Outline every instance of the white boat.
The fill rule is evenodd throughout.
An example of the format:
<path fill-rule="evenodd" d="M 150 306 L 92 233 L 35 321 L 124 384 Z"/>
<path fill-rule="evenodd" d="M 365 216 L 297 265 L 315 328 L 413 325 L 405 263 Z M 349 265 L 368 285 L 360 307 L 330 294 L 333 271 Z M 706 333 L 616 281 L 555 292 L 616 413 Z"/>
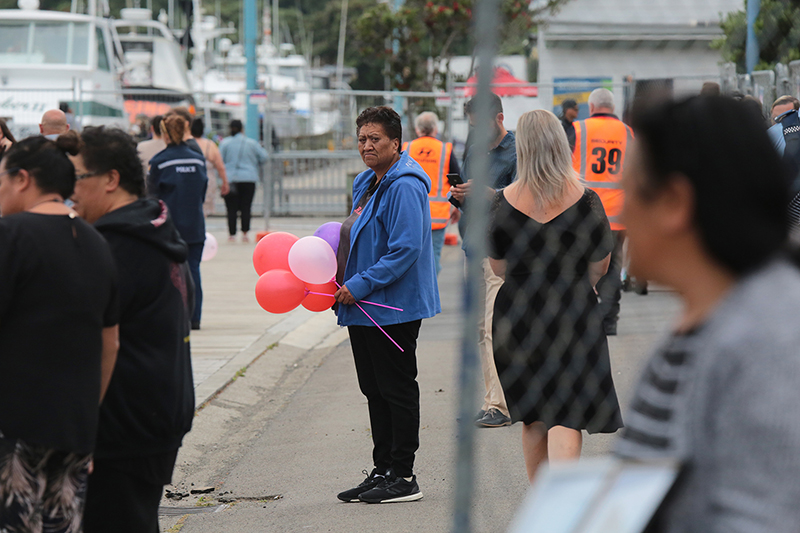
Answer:
<path fill-rule="evenodd" d="M 111 20 L 96 15 L 96 9 L 90 6 L 90 14 L 70 13 L 38 10 L 38 0 L 20 0 L 20 10 L 0 10 L 0 117 L 4 118 L 13 132 L 20 138 L 40 132 L 38 126 L 45 111 L 67 105 L 74 113 L 76 125 L 81 126 L 106 124 L 126 128 L 127 118 L 120 89 L 119 78 L 121 47 Z"/>
<path fill-rule="evenodd" d="M 152 117 L 158 114 L 163 114 L 176 105 L 184 105 L 191 108 L 194 104 L 193 88 L 189 78 L 185 60 L 178 44 L 171 31 L 162 22 L 152 19 L 152 13 L 149 9 L 139 8 L 125 8 L 120 11 L 121 19 L 113 21 L 122 49 L 122 87 L 125 98 L 125 107 L 132 121 L 141 116 Z"/>

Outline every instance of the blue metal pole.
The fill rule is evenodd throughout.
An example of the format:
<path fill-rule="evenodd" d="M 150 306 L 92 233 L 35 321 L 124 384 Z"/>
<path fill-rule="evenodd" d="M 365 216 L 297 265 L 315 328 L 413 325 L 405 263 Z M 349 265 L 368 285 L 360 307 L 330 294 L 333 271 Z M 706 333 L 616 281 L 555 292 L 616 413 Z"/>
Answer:
<path fill-rule="evenodd" d="M 405 121 L 404 110 L 404 98 L 398 95 L 400 91 L 394 90 L 393 101 L 395 110 L 399 115 L 401 120 L 401 124 Z M 393 9 L 395 13 L 401 9 L 404 3 L 404 0 L 394 0 L 393 5 Z M 393 50 L 396 55 L 399 50 L 399 43 L 396 37 L 393 41 Z M 412 134 L 408 139 L 414 138 Z"/>
<path fill-rule="evenodd" d="M 746 12 L 747 20 L 746 55 L 746 70 L 748 74 L 752 73 L 758 63 L 760 52 L 755 30 L 755 25 L 760 9 L 761 0 L 747 0 Z"/>
<path fill-rule="evenodd" d="M 246 90 L 245 107 L 246 111 L 245 122 L 245 133 L 248 138 L 259 140 L 258 115 L 258 110 L 256 106 L 250 102 L 250 97 L 257 88 L 256 40 L 257 32 L 257 15 L 256 0 L 243 0 L 244 4 L 244 36 L 246 67 Z"/>

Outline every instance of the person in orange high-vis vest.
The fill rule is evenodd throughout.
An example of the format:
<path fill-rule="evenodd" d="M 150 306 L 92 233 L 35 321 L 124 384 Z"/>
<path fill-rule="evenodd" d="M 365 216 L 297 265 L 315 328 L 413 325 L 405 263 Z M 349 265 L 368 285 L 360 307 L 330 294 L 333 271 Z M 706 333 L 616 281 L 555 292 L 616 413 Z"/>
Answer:
<path fill-rule="evenodd" d="M 617 323 L 619 315 L 621 292 L 622 249 L 625 237 L 625 228 L 619 218 L 623 207 L 624 195 L 620 181 L 625 160 L 626 151 L 633 138 L 633 130 L 614 115 L 614 96 L 609 90 L 601 88 L 595 90 L 590 94 L 589 101 L 590 118 L 574 122 L 575 132 L 575 148 L 573 154 L 573 166 L 586 186 L 596 192 L 601 200 L 610 224 L 615 240 L 611 262 L 607 274 L 597 283 L 597 289 L 601 299 L 609 300 L 610 304 L 603 322 L 606 335 L 616 335 Z"/>
<path fill-rule="evenodd" d="M 460 174 L 460 170 L 451 143 L 439 141 L 435 137 L 438 132 L 438 117 L 433 112 L 423 112 L 415 118 L 415 128 L 418 139 L 403 144 L 403 151 L 408 150 L 411 157 L 420 164 L 430 178 L 432 184 L 429 193 L 429 202 L 432 225 L 432 238 L 437 275 L 441 269 L 440 259 L 445 237 L 445 230 L 450 220 L 453 209 L 447 198 L 450 189 L 450 185 L 446 177 L 448 173 Z"/>

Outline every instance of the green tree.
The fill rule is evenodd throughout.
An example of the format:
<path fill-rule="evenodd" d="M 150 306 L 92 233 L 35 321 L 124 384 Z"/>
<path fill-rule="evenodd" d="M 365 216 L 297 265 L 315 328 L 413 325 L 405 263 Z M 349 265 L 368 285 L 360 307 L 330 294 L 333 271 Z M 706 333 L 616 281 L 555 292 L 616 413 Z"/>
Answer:
<path fill-rule="evenodd" d="M 762 0 L 760 12 L 755 25 L 755 29 L 760 51 L 760 60 L 756 68 L 759 70 L 772 69 L 777 62 L 784 63 L 800 59 L 800 0 Z M 736 63 L 738 72 L 745 72 L 746 20 L 746 10 L 729 13 L 721 25 L 725 36 L 714 42 L 714 47 L 721 50 L 725 60 Z"/>
<path fill-rule="evenodd" d="M 469 37 L 472 29 L 474 0 L 407 0 L 399 10 L 395 11 L 387 4 L 379 4 L 365 11 L 356 24 L 358 48 L 365 54 L 386 62 L 393 87 L 402 90 L 429 90 L 445 85 L 445 76 L 440 75 L 440 65 L 447 71 L 450 58 L 457 53 L 472 53 Z M 502 0 L 499 27 L 500 50 L 505 53 L 517 53 L 525 51 L 531 30 L 538 24 L 540 17 L 553 11 L 569 0 L 546 0 L 534 3 L 521 0 Z M 427 67 L 428 56 L 432 59 L 433 67 L 430 71 Z"/>

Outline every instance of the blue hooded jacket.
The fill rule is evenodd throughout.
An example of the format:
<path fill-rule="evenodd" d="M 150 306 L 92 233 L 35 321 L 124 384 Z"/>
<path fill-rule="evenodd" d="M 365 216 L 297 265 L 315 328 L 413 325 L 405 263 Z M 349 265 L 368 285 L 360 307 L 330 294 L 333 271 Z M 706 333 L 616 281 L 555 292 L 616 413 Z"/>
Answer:
<path fill-rule="evenodd" d="M 360 304 L 379 325 L 392 325 L 432 317 L 441 311 L 433 254 L 428 194 L 431 184 L 430 179 L 419 164 L 408 156 L 408 152 L 402 152 L 399 160 L 389 170 L 351 228 L 351 246 L 344 274 L 345 285 L 356 300 L 366 300 L 402 308 L 401 312 L 375 306 Z M 375 326 L 356 305 L 339 305 L 337 322 L 342 326 L 360 325 Z M 357 206 L 375 175 L 374 171 L 368 170 L 356 176 L 353 188 L 353 206 Z"/>

